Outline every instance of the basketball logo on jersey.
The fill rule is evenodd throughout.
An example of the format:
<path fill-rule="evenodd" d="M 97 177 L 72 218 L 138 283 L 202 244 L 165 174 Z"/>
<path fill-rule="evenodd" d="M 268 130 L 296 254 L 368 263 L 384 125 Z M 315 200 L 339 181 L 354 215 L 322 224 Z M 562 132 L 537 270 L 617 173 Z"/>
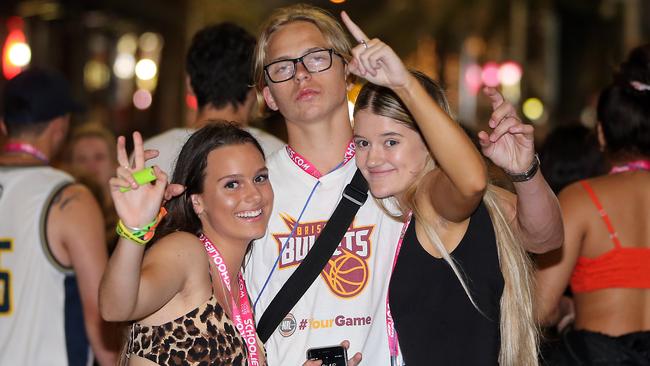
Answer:
<path fill-rule="evenodd" d="M 371 244 L 370 239 L 374 226 L 367 226 L 355 227 L 354 221 L 348 229 L 335 252 L 321 272 L 321 276 L 332 292 L 339 297 L 348 298 L 356 296 L 365 288 L 370 275 L 367 260 L 371 254 Z M 272 234 L 280 251 L 286 241 L 286 247 L 280 256 L 279 269 L 288 268 L 299 265 L 312 247 L 327 221 L 322 221 L 301 223 L 296 226 L 296 220 L 289 215 L 281 214 L 282 219 L 287 227 L 288 231 L 284 233 Z M 295 233 L 287 242 L 288 237 L 295 226 Z"/>

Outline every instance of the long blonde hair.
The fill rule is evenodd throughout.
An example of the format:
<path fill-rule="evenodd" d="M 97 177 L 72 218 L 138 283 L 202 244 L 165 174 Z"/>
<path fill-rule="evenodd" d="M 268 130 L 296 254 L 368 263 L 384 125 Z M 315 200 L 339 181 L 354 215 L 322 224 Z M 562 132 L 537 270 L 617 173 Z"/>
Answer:
<path fill-rule="evenodd" d="M 538 329 L 535 321 L 533 306 L 534 287 L 533 264 L 503 212 L 495 185 L 489 184 L 483 198 L 491 219 L 495 233 L 500 266 L 505 285 L 500 303 L 500 327 L 501 339 L 499 361 L 500 365 L 538 365 Z M 404 206 L 400 207 L 395 198 L 379 200 L 380 206 L 390 215 L 403 218 L 405 212 L 412 210 L 416 221 L 420 223 L 427 236 L 450 267 L 458 279 L 471 302 L 478 311 L 485 316 L 471 295 L 461 270 L 445 247 L 430 221 L 422 213 L 422 209 L 415 198 L 419 180 L 429 171 L 436 168 L 432 157 L 419 176 L 405 192 Z M 368 83 L 361 90 L 355 106 L 355 113 L 360 110 L 367 110 L 372 113 L 393 119 L 419 132 L 417 125 L 406 107 L 390 89 Z M 450 109 L 444 91 L 436 82 L 419 72 L 411 72 L 425 88 L 431 97 L 450 115 Z M 400 212 L 396 213 L 386 207 L 397 207 Z"/>

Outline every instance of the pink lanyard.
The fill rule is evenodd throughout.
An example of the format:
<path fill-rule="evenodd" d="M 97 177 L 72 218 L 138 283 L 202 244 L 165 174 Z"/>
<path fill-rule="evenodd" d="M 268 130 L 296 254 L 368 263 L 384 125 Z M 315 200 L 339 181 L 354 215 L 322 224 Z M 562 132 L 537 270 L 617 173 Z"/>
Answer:
<path fill-rule="evenodd" d="M 256 331 L 252 312 L 249 301 L 244 279 L 240 272 L 238 277 L 239 281 L 239 294 L 240 306 L 238 307 L 232 294 L 230 279 L 225 262 L 217 249 L 212 243 L 204 234 L 200 234 L 199 238 L 202 242 L 208 254 L 211 258 L 220 275 L 222 282 L 227 289 L 230 296 L 232 313 L 232 319 L 238 331 L 244 339 L 248 352 L 248 364 L 251 366 L 259 366 Z"/>
<path fill-rule="evenodd" d="M 49 160 L 47 156 L 42 152 L 32 145 L 27 143 L 10 143 L 5 146 L 3 150 L 6 152 L 12 152 L 17 153 L 15 152 L 25 153 L 30 155 L 40 160 L 46 164 L 49 164 Z"/>
<path fill-rule="evenodd" d="M 293 149 L 288 145 L 286 145 L 286 150 L 291 160 L 299 167 L 317 179 L 319 179 L 322 177 L 322 173 L 317 170 L 309 161 Z M 351 140 L 348 145 L 345 152 L 343 161 L 337 166 L 337 168 L 344 165 L 351 159 L 355 156 L 355 146 L 353 140 Z"/>
<path fill-rule="evenodd" d="M 628 162 L 628 163 L 612 167 L 609 173 L 611 174 L 630 171 L 634 171 L 641 170 L 650 171 L 650 160 L 638 160 L 636 161 Z"/>
<path fill-rule="evenodd" d="M 399 353 L 399 344 L 397 334 L 395 330 L 394 323 L 389 304 L 389 298 L 390 288 L 387 294 L 386 303 L 386 322 L 390 354 L 391 366 L 397 366 L 397 357 Z M 409 212 L 406 220 L 403 226 L 397 246 L 391 271 L 391 275 L 395 267 L 401 248 L 406 231 L 410 223 L 412 216 L 412 212 Z"/>

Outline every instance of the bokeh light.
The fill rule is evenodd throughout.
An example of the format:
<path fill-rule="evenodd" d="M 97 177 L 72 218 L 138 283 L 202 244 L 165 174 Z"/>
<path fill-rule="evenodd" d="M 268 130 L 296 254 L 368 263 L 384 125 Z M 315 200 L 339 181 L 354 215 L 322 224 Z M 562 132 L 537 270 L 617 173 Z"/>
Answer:
<path fill-rule="evenodd" d="M 110 71 L 107 65 L 103 62 L 95 60 L 91 60 L 86 63 L 84 70 L 84 84 L 89 91 L 104 89 L 107 86 L 110 79 Z"/>
<path fill-rule="evenodd" d="M 497 63 L 493 62 L 489 62 L 484 65 L 482 69 L 481 78 L 483 82 L 486 86 L 495 87 L 499 85 L 499 67 Z"/>
<path fill-rule="evenodd" d="M 146 32 L 141 35 L 139 39 L 139 46 L 142 51 L 148 53 L 156 51 L 161 48 L 161 38 L 158 34 L 150 32 Z"/>
<path fill-rule="evenodd" d="M 117 49 L 118 53 L 122 53 L 135 54 L 137 47 L 137 37 L 132 33 L 127 33 L 120 37 L 117 44 Z"/>
<path fill-rule="evenodd" d="M 121 53 L 117 55 L 117 56 L 113 65 L 113 71 L 118 78 L 123 79 L 129 79 L 133 78 L 135 70 L 135 60 L 134 56 L 128 53 Z"/>
<path fill-rule="evenodd" d="M 146 90 L 140 89 L 134 93 L 133 98 L 133 103 L 134 105 L 137 109 L 144 110 L 150 107 L 152 103 L 152 96 L 150 92 Z"/>
<path fill-rule="evenodd" d="M 515 85 L 519 83 L 521 79 L 522 75 L 522 69 L 520 65 L 512 61 L 509 61 L 502 64 L 499 69 L 498 74 L 498 78 L 502 85 Z"/>
<path fill-rule="evenodd" d="M 544 112 L 544 106 L 541 100 L 537 98 L 529 98 L 524 102 L 522 107 L 524 116 L 530 120 L 535 121 L 539 120 L 542 116 Z"/>
<path fill-rule="evenodd" d="M 464 77 L 467 86 L 470 92 L 474 95 L 476 95 L 480 89 L 482 84 L 482 80 L 481 73 L 482 75 L 482 70 L 480 66 L 476 64 L 470 64 L 466 69 Z"/>
<path fill-rule="evenodd" d="M 187 93 L 185 97 L 185 100 L 187 107 L 193 110 L 197 110 L 198 109 L 198 105 L 197 98 L 193 95 L 189 93 Z"/>
<path fill-rule="evenodd" d="M 149 80 L 156 76 L 157 71 L 157 67 L 156 63 L 152 60 L 147 58 L 143 58 L 136 63 L 135 69 L 135 73 L 138 78 L 144 80 Z"/>
<path fill-rule="evenodd" d="M 18 42 L 13 44 L 8 50 L 8 57 L 10 62 L 14 65 L 19 67 L 23 67 L 30 63 L 31 57 L 31 49 L 26 43 L 22 42 Z"/>

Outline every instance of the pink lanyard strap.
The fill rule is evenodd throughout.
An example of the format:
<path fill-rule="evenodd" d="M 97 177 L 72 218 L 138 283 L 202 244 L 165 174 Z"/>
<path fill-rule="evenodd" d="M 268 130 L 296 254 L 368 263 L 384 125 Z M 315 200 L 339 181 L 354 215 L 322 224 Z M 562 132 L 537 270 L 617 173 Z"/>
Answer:
<path fill-rule="evenodd" d="M 3 150 L 6 152 L 11 152 L 15 153 L 19 152 L 28 154 L 40 160 L 46 164 L 49 164 L 49 160 L 47 156 L 42 152 L 32 145 L 27 143 L 10 143 L 5 146 Z"/>
<path fill-rule="evenodd" d="M 615 166 L 610 170 L 610 174 L 618 173 L 622 172 L 633 171 L 641 170 L 650 171 L 650 160 L 639 160 L 635 161 L 629 162 L 625 164 Z"/>
<path fill-rule="evenodd" d="M 386 321 L 388 338 L 391 362 L 391 366 L 397 366 L 397 357 L 399 353 L 399 344 L 397 334 L 395 330 L 393 317 L 390 310 L 389 299 L 390 287 L 386 299 Z M 397 261 L 405 235 L 407 229 L 410 224 L 412 216 L 412 212 L 409 212 L 406 220 L 403 226 L 397 245 L 391 270 L 391 277 L 397 262 Z"/>
<path fill-rule="evenodd" d="M 316 169 L 313 164 L 312 164 L 305 158 L 288 145 L 286 145 L 286 150 L 291 160 L 299 167 L 317 179 L 319 179 L 323 176 L 321 172 Z M 348 145 L 345 151 L 343 161 L 337 167 L 337 168 L 344 165 L 351 159 L 355 156 L 355 146 L 353 140 L 351 140 Z"/>
<path fill-rule="evenodd" d="M 232 315 L 232 319 L 238 331 L 244 340 L 248 351 L 248 365 L 253 366 L 260 366 L 259 362 L 256 331 L 251 307 L 248 299 L 248 295 L 243 277 L 240 271 L 238 278 L 239 280 L 239 294 L 240 306 L 237 305 L 232 294 L 230 278 L 228 273 L 226 264 L 219 252 L 207 236 L 202 233 L 199 237 L 209 255 L 218 271 L 223 284 L 227 289 L 230 296 Z"/>

